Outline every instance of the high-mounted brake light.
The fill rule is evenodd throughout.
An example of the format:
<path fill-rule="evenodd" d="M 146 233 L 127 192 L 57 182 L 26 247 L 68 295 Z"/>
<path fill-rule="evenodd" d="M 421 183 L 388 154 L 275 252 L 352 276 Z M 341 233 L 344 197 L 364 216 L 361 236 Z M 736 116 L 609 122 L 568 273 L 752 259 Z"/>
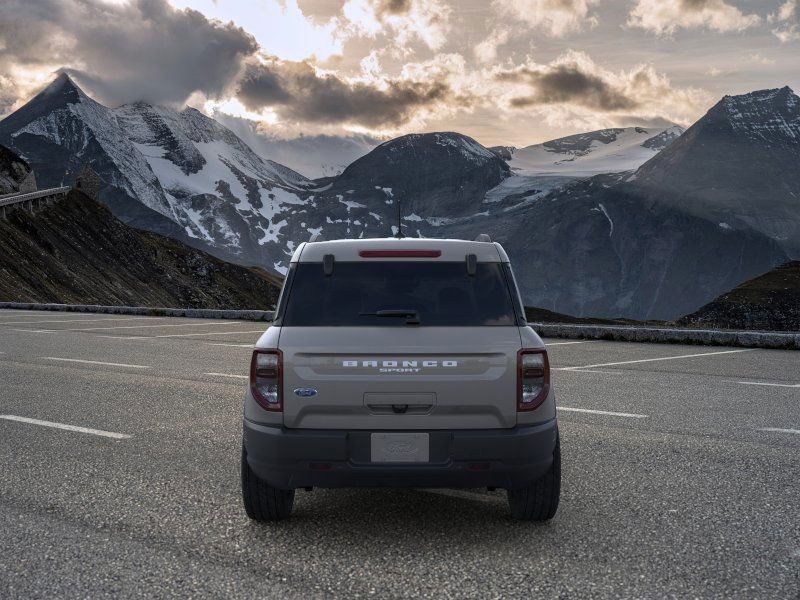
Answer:
<path fill-rule="evenodd" d="M 359 256 L 363 258 L 392 258 L 397 257 L 420 258 L 436 258 L 441 256 L 441 250 L 363 250 L 359 252 Z"/>
<path fill-rule="evenodd" d="M 253 397 L 262 408 L 269 411 L 282 411 L 283 407 L 282 398 L 282 353 L 278 350 L 268 350 L 256 349 L 253 353 L 250 371 L 250 384 Z"/>
<path fill-rule="evenodd" d="M 529 411 L 538 408 L 545 400 L 549 392 L 550 380 L 550 370 L 547 352 L 543 349 L 529 350 L 523 349 L 518 352 L 518 411 Z"/>

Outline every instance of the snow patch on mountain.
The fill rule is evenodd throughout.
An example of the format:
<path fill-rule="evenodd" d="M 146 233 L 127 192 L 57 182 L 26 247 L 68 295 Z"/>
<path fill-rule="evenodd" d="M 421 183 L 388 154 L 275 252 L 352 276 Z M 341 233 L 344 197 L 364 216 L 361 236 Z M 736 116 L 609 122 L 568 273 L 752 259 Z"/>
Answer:
<path fill-rule="evenodd" d="M 681 135 L 683 130 L 679 125 L 658 129 L 634 127 L 601 130 L 562 138 L 520 149 L 514 150 L 508 162 L 515 174 L 525 176 L 558 175 L 568 177 L 588 177 L 593 175 L 634 170 L 662 150 Z"/>

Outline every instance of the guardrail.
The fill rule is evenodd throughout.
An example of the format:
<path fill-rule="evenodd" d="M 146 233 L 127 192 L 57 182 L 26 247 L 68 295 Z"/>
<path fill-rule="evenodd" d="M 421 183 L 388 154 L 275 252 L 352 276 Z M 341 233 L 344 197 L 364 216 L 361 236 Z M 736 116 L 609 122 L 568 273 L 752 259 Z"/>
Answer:
<path fill-rule="evenodd" d="M 17 193 L 7 194 L 0 196 L 0 206 L 4 207 L 23 202 L 54 196 L 65 195 L 72 188 L 68 186 L 61 186 L 63 187 L 52 188 L 25 193 Z"/>
<path fill-rule="evenodd" d="M 800 349 L 800 332 L 745 331 L 735 330 L 671 328 L 656 327 L 566 324 L 552 323 L 529 323 L 541 336 L 574 339 L 604 340 L 637 342 L 737 346 L 742 347 L 784 349 Z"/>
<path fill-rule="evenodd" d="M 658 343 L 716 345 L 778 349 L 800 349 L 800 332 L 781 332 L 720 330 L 597 325 L 584 325 L 531 322 L 531 326 L 543 337 L 577 339 L 623 341 L 645 343 Z M 235 309 L 154 308 L 143 307 L 0 302 L 0 309 L 34 310 L 154 316 L 273 321 L 274 311 Z"/>
<path fill-rule="evenodd" d="M 274 311 L 269 311 L 242 309 L 205 309 L 183 308 L 118 306 L 92 305 L 59 304 L 25 303 L 15 302 L 0 302 L 0 309 L 37 310 L 71 312 L 84 312 L 108 314 L 119 314 L 145 316 L 158 316 L 221 319 L 236 319 L 256 321 L 271 321 L 274 317 Z"/>

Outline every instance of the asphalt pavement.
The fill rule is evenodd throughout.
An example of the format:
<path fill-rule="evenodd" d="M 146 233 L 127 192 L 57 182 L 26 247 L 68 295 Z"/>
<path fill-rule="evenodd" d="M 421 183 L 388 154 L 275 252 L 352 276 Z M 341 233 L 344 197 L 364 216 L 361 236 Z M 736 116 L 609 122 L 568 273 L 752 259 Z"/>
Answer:
<path fill-rule="evenodd" d="M 249 322 L 1 310 L 0 325 L 0 598 L 107 597 L 317 597 L 800 598 L 800 351 L 791 351 L 547 339 L 558 403 L 564 469 L 561 506 L 555 519 L 544 525 L 511 521 L 503 491 L 358 489 L 299 491 L 291 520 L 271 525 L 250 523 L 241 506 L 238 469 L 241 438 L 241 405 L 251 347 L 266 325 Z"/>

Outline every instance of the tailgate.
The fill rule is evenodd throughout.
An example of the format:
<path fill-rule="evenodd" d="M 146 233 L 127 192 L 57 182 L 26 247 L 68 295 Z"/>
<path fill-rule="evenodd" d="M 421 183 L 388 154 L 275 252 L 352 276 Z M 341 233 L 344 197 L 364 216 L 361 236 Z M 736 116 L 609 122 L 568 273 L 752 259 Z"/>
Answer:
<path fill-rule="evenodd" d="M 283 364 L 284 426 L 291 428 L 412 430 L 419 429 L 488 429 L 513 427 L 516 423 L 517 383 L 517 353 L 521 344 L 517 327 L 322 327 L 284 327 L 280 336 Z"/>

